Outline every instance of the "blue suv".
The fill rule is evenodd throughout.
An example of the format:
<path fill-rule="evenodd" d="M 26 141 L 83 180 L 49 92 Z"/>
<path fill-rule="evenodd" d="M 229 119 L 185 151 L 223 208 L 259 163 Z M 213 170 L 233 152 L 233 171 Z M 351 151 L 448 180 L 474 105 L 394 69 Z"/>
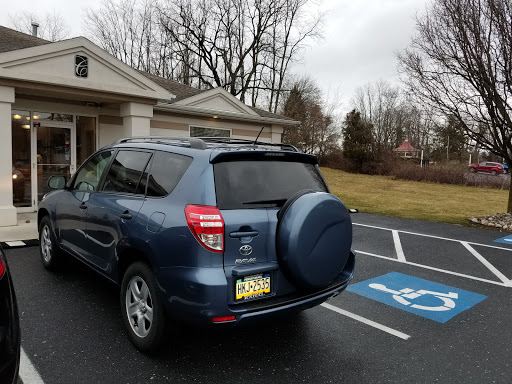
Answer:
<path fill-rule="evenodd" d="M 47 269 L 57 268 L 64 255 L 70 254 L 119 285 L 122 316 L 130 339 L 137 348 L 146 352 L 155 351 L 165 340 L 165 332 L 180 322 L 200 326 L 213 326 L 245 324 L 312 307 L 343 291 L 353 276 L 355 257 L 351 250 L 352 228 L 349 213 L 341 201 L 331 194 L 319 170 L 316 157 L 298 152 L 293 146 L 222 138 L 192 138 L 146 137 L 123 139 L 99 150 L 88 158 L 68 182 L 63 176 L 50 177 L 49 186 L 54 190 L 47 194 L 39 205 L 38 216 L 41 259 Z"/>

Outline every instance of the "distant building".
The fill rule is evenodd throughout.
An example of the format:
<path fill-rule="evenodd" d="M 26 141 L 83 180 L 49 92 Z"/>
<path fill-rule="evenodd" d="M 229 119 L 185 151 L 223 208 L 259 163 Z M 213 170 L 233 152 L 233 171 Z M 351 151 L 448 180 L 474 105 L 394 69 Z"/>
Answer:
<path fill-rule="evenodd" d="M 407 138 L 400 146 L 394 149 L 393 148 L 393 152 L 397 154 L 402 158 L 408 159 L 411 158 L 419 158 L 421 151 L 421 150 L 414 148 L 409 142 Z"/>

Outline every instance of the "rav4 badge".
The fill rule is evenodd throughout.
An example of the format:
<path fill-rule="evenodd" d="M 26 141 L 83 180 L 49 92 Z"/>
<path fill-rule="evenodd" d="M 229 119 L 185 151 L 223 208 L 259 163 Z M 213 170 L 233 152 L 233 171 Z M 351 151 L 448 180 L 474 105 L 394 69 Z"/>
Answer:
<path fill-rule="evenodd" d="M 258 260 L 255 258 L 251 258 L 247 259 L 236 259 L 235 262 L 237 264 L 241 264 L 254 263 Z"/>

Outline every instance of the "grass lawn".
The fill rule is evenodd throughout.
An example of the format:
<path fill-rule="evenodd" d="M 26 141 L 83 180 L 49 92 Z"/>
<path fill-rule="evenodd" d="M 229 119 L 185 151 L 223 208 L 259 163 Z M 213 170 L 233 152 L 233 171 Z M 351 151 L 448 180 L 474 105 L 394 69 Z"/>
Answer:
<path fill-rule="evenodd" d="M 441 184 L 396 180 L 386 176 L 375 176 L 354 174 L 322 167 L 321 170 L 332 192 L 342 200 L 348 208 L 357 208 L 360 212 L 407 218 L 449 223 L 469 225 L 468 218 L 475 216 L 482 216 L 506 211 L 508 196 L 508 191 L 492 189 Z"/>

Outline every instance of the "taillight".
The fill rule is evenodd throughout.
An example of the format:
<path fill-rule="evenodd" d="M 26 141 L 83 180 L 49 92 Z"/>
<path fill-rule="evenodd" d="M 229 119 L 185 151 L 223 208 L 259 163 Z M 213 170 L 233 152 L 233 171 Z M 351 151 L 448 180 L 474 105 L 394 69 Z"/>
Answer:
<path fill-rule="evenodd" d="M 216 252 L 224 252 L 224 222 L 221 213 L 217 207 L 192 205 L 187 205 L 185 208 L 185 213 L 188 225 L 190 229 L 195 236 L 206 249 Z"/>
<path fill-rule="evenodd" d="M 5 272 L 6 268 L 5 264 L 1 256 L 0 257 L 0 278 L 2 278 Z"/>

